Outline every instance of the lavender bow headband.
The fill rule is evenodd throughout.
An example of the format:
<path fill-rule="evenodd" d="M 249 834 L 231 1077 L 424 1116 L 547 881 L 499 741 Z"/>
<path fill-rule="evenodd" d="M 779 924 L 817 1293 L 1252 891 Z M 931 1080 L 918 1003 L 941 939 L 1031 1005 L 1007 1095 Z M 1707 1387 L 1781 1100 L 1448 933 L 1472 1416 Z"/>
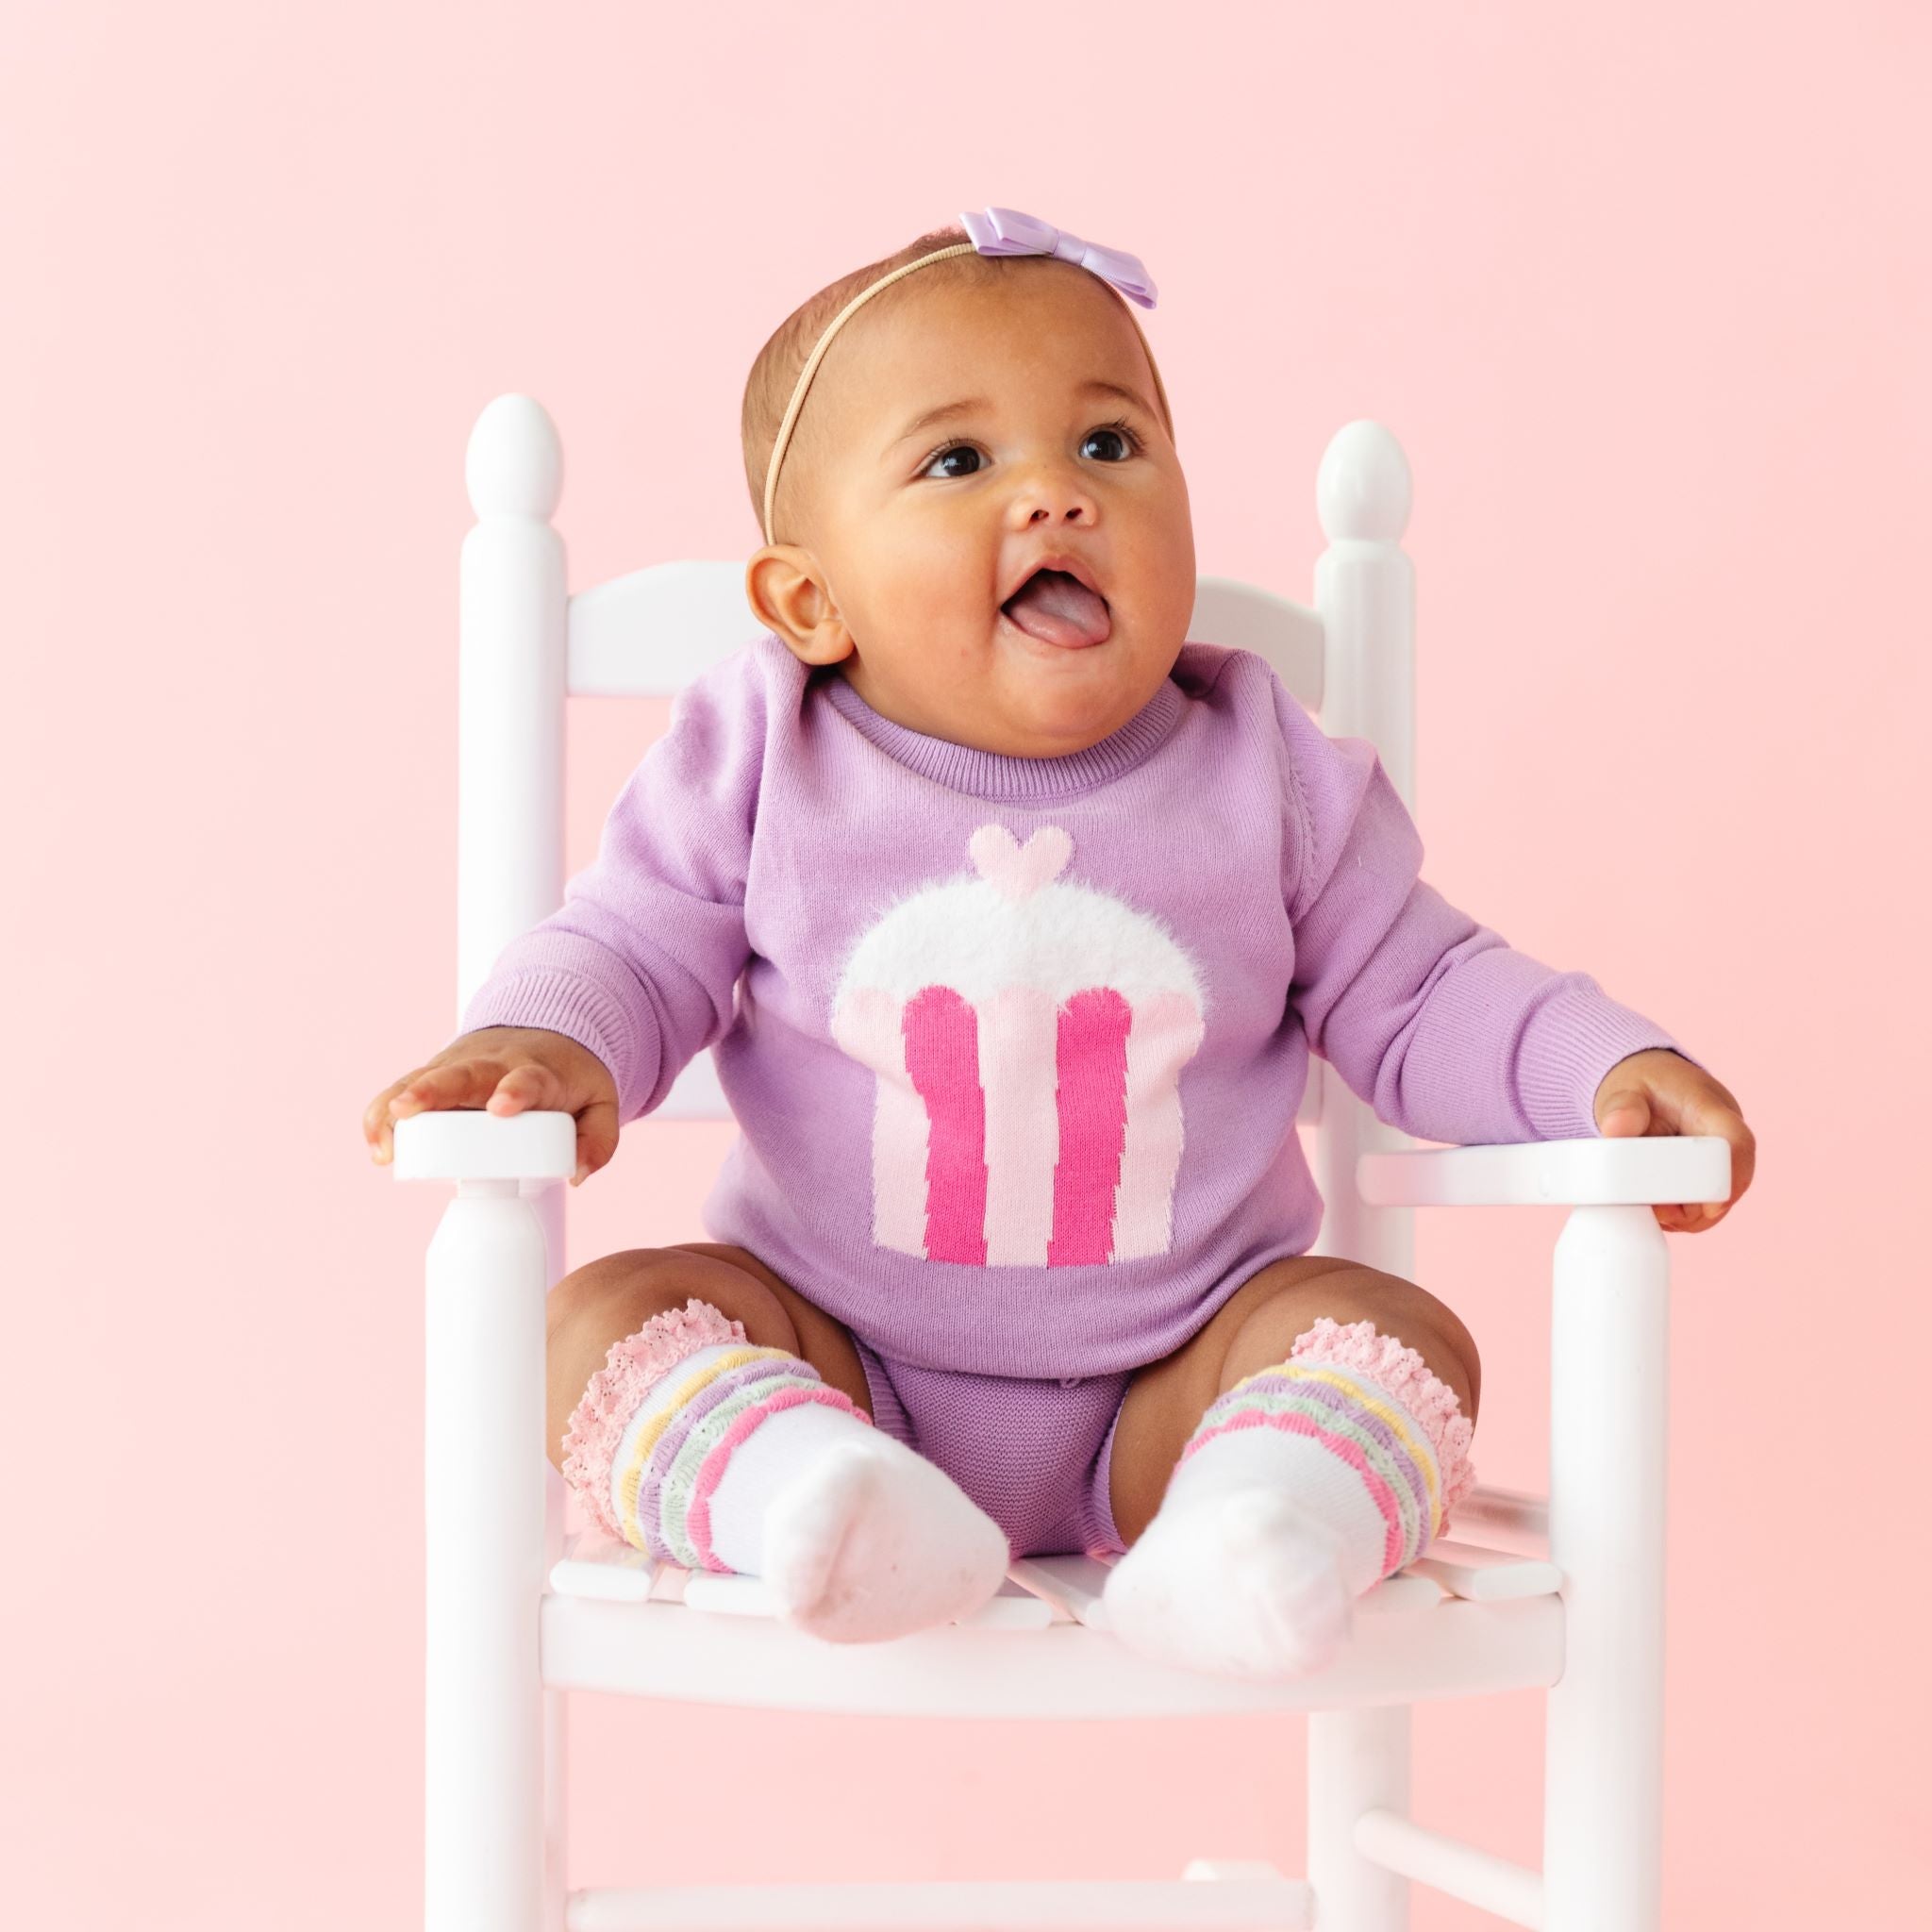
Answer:
<path fill-rule="evenodd" d="M 1158 294 L 1141 259 L 1130 254 L 1091 243 L 1028 214 L 1002 208 L 988 208 L 982 212 L 965 211 L 958 217 L 976 251 L 986 256 L 1051 255 L 1091 271 L 1143 308 L 1154 308 Z"/>
<path fill-rule="evenodd" d="M 1052 256 L 1082 267 L 1106 281 L 1128 301 L 1152 309 L 1158 292 L 1139 258 L 1093 243 L 1018 210 L 991 207 L 959 214 L 970 241 L 942 247 L 900 266 L 856 294 L 826 326 L 801 371 L 776 437 L 768 468 L 763 505 L 763 529 L 767 544 L 773 541 L 773 510 L 777 478 L 806 392 L 826 349 L 837 331 L 864 302 L 899 278 L 929 263 L 974 251 L 991 257 L 1020 255 Z M 1130 308 L 1127 313 L 1141 340 L 1163 414 L 1168 407 L 1151 348 Z"/>

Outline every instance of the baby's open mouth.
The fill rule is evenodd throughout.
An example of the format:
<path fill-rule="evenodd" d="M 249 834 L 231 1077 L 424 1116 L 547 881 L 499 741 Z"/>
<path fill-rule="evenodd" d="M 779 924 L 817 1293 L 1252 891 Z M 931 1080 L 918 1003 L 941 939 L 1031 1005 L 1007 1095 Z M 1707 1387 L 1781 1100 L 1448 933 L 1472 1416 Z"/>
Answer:
<path fill-rule="evenodd" d="M 1066 648 L 1076 648 L 1106 641 L 1111 631 L 1110 610 L 1106 599 L 1067 573 L 1049 568 L 1037 571 L 1000 608 L 1020 630 L 1040 641 Z"/>

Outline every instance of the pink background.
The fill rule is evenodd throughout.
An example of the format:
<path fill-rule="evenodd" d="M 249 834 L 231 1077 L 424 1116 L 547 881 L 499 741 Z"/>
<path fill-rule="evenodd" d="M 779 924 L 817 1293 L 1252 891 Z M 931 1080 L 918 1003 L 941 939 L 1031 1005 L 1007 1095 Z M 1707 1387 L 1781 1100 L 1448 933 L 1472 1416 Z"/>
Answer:
<path fill-rule="evenodd" d="M 1914 6 L 1344 7 L 1317 8 L 10 7 L 0 24 L 6 570 L 9 873 L 11 1287 L 1 1407 L 11 1562 L 0 1689 L 0 1916 L 18 1925 L 398 1929 L 418 1923 L 421 1253 L 442 1200 L 370 1168 L 357 1124 L 369 1095 L 439 1045 L 452 1023 L 455 598 L 465 436 L 485 402 L 514 388 L 545 403 L 568 451 L 561 524 L 578 587 L 662 557 L 743 557 L 758 541 L 740 470 L 736 412 L 751 356 L 808 290 L 974 202 L 1015 205 L 1145 258 L 1164 295 L 1150 322 L 1190 469 L 1202 568 L 1307 592 L 1315 462 L 1341 422 L 1373 414 L 1402 437 L 1417 475 L 1422 812 L 1432 883 L 1543 960 L 1584 969 L 1674 1030 L 1738 1091 L 1762 1142 L 1757 1189 L 1714 1234 L 1674 1238 L 1669 1923 L 1903 1927 L 1924 1908 L 1924 1636 L 1923 1172 L 1926 629 L 1921 610 L 1932 442 L 1926 13 Z M 725 1876 L 1175 1874 L 1189 1856 L 1302 1857 L 1300 1724 L 1198 1722 L 1082 1731 L 712 1713 L 576 1701 L 576 1884 Z M 1558 1210 L 1424 1217 L 1417 1273 L 1473 1324 L 1487 1364 L 1477 1460 L 1488 1481 L 1539 1487 L 1545 1476 L 1547 1258 Z M 1517 1859 L 1538 1857 L 1539 1698 L 1421 1715 L 1419 1814 Z M 573 1257 L 702 1236 L 694 1207 L 729 1130 L 642 1123 L 576 1205 Z M 573 870 L 662 708 L 574 707 Z M 1419 1892 L 1423 1930 L 1491 1922 Z"/>

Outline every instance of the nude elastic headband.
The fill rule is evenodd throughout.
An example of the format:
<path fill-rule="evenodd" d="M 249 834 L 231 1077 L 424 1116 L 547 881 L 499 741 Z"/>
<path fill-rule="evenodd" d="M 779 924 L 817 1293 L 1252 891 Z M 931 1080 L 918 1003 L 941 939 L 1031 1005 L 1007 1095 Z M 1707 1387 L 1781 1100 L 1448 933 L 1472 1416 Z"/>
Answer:
<path fill-rule="evenodd" d="M 1030 215 L 1012 209 L 990 207 L 981 211 L 966 210 L 958 216 L 970 241 L 945 246 L 899 266 L 856 294 L 826 325 L 801 371 L 783 417 L 769 463 L 763 499 L 763 527 L 766 543 L 772 543 L 775 484 L 805 395 L 819 364 L 837 331 L 863 303 L 902 277 L 928 264 L 974 251 L 986 256 L 1051 255 L 1091 271 L 1129 300 L 1150 309 L 1156 306 L 1158 291 L 1138 257 L 1090 242 Z M 1126 310 L 1145 351 L 1163 418 L 1171 420 L 1164 390 L 1150 346 L 1131 308 Z"/>

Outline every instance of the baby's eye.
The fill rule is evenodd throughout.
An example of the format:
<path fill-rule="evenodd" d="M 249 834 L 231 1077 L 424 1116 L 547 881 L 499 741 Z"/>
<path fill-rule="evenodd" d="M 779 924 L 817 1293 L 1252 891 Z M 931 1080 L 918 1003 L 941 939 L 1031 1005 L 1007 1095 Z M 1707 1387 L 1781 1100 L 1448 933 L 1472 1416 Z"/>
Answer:
<path fill-rule="evenodd" d="M 977 459 L 981 454 L 974 446 L 965 443 L 955 443 L 937 450 L 927 458 L 921 471 L 922 475 L 931 475 L 933 464 L 958 457 L 970 456 Z M 938 480 L 957 479 L 974 475 L 978 465 L 976 459 L 974 468 L 941 473 Z"/>
<path fill-rule="evenodd" d="M 1090 431 L 1082 446 L 1083 452 L 1098 439 L 1107 439 L 1108 446 L 1117 446 L 1119 453 L 1100 456 L 1098 459 L 1108 464 L 1122 462 L 1142 447 L 1140 438 L 1124 419 L 1097 426 Z M 933 465 L 959 457 L 970 456 L 975 459 L 972 468 L 939 473 L 936 480 L 956 480 L 976 474 L 982 453 L 973 443 L 954 442 L 933 451 L 921 466 L 921 476 L 935 475 Z"/>
<path fill-rule="evenodd" d="M 1140 446 L 1139 439 L 1124 421 L 1101 425 L 1089 433 L 1088 442 L 1091 443 L 1096 439 L 1108 439 L 1121 446 L 1121 455 L 1101 458 L 1107 461 L 1120 461 L 1135 453 Z"/>

